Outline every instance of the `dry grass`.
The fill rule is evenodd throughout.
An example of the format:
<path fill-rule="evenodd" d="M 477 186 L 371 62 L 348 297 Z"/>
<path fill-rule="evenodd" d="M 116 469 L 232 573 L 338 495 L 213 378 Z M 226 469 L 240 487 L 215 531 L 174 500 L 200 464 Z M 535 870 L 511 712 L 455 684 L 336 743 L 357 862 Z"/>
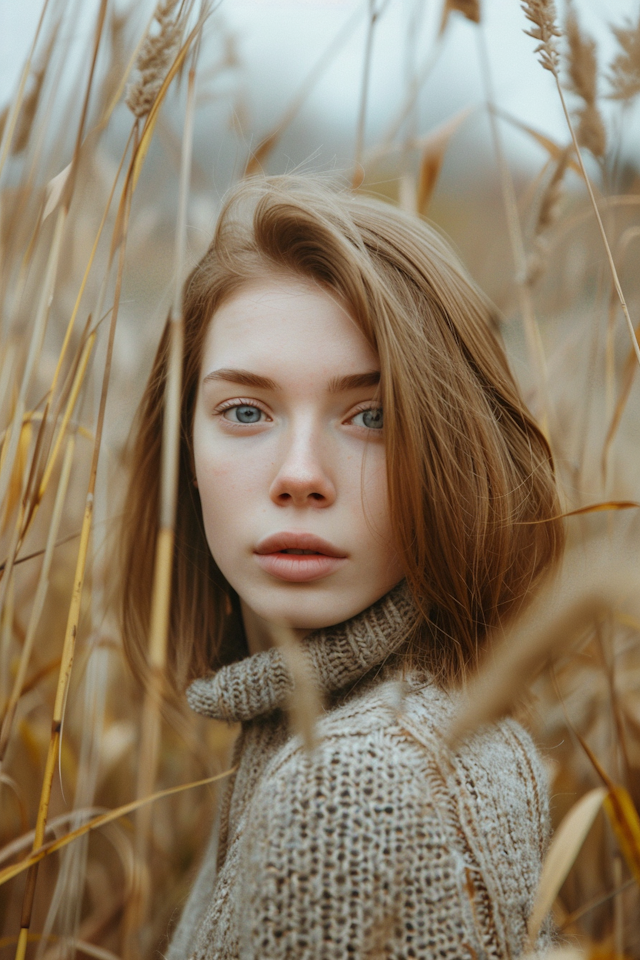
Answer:
<path fill-rule="evenodd" d="M 578 123 L 577 134 L 579 143 L 589 149 L 595 157 L 603 157 L 606 150 L 606 136 L 604 124 L 597 102 L 598 92 L 598 70 L 596 45 L 593 40 L 582 33 L 574 6 L 570 4 L 566 22 L 566 34 L 568 46 L 568 72 L 572 90 L 583 102 L 578 111 Z"/>
<path fill-rule="evenodd" d="M 181 339 L 178 290 L 187 264 L 201 252 L 200 241 L 187 241 L 190 181 L 198 179 L 198 205 L 216 195 L 212 184 L 192 176 L 191 139 L 198 120 L 197 58 L 205 8 L 164 0 L 142 36 L 105 1 L 99 4 L 81 86 L 72 103 L 54 103 L 67 52 L 56 10 L 46 10 L 16 97 L 6 106 L 0 155 L 0 301 L 2 305 L 0 372 L 0 608 L 0 949 L 5 957 L 146 956 L 161 944 L 207 836 L 215 799 L 215 778 L 226 770 L 234 731 L 173 706 L 162 720 L 161 692 L 175 492 L 176 375 L 168 392 L 156 594 L 150 652 L 154 680 L 144 698 L 127 673 L 112 603 L 109 532 L 115 528 L 123 486 L 125 437 L 162 323 L 171 317 L 176 371 Z M 601 120 L 597 58 L 572 6 L 562 39 L 553 2 L 530 0 L 523 5 L 542 65 L 554 75 L 561 97 L 563 75 L 578 105 L 566 147 L 524 127 L 550 158 L 531 185 L 512 175 L 505 158 L 486 48 L 479 42 L 505 215 L 493 262 L 487 252 L 486 223 L 497 223 L 492 189 L 479 178 L 473 207 L 437 189 L 446 150 L 466 112 L 434 131 L 404 130 L 452 17 L 481 18 L 477 2 L 445 2 L 440 37 L 411 77 L 396 119 L 380 144 L 366 143 L 368 75 L 386 2 L 371 0 L 355 151 L 366 186 L 448 228 L 498 303 L 502 334 L 531 405 L 545 420 L 567 509 L 571 549 L 565 571 L 507 637 L 496 639 L 495 653 L 468 691 L 456 735 L 509 709 L 519 710 L 547 751 L 555 825 L 563 821 L 545 869 L 531 932 L 548 905 L 573 944 L 557 956 L 640 957 L 640 694 L 640 615 L 633 545 L 638 536 L 637 344 L 631 316 L 638 320 L 640 287 L 629 252 L 640 235 L 638 191 L 608 197 L 619 145 Z M 620 50 L 605 72 L 609 95 L 627 111 L 640 88 L 638 26 L 631 24 L 613 30 Z M 259 132 L 244 169 L 274 169 L 273 149 L 354 25 L 354 18 L 315 65 L 275 131 Z M 203 42 L 221 44 L 208 95 L 238 71 L 231 43 L 219 23 Z M 294 724 L 313 746 L 313 692 L 299 674 L 305 701 L 292 704 Z M 178 159 L 155 143 L 174 126 L 180 116 Z M 579 149 L 583 145 L 598 159 L 593 189 Z M 174 214 L 157 201 L 159 193 L 179 200 Z M 297 671 L 296 650 L 283 638 L 285 654 Z M 159 111 L 165 99 L 173 97 L 173 113 Z M 580 509 L 603 500 L 608 509 Z"/>

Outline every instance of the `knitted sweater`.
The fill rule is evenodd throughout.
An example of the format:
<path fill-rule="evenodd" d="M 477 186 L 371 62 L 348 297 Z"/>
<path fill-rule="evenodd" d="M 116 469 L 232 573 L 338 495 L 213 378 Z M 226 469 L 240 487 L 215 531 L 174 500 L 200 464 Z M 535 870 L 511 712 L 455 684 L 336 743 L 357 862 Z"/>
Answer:
<path fill-rule="evenodd" d="M 413 958 L 424 960 L 493 960 L 516 957 L 521 953 L 548 833 L 547 790 L 544 771 L 528 734 L 515 722 L 508 719 L 471 737 L 455 752 L 444 750 L 442 736 L 456 706 L 453 698 L 424 677 L 410 676 L 400 682 L 397 667 L 387 678 L 378 666 L 403 644 L 414 613 L 406 585 L 400 584 L 378 603 L 347 623 L 311 634 L 304 645 L 318 685 L 330 706 L 317 723 L 318 745 L 311 756 L 289 729 L 284 708 L 293 686 L 279 649 L 258 653 L 191 684 L 187 695 L 192 708 L 210 717 L 243 722 L 235 753 L 237 771 L 227 786 L 204 861 L 167 953 L 168 960 L 366 960 Z"/>

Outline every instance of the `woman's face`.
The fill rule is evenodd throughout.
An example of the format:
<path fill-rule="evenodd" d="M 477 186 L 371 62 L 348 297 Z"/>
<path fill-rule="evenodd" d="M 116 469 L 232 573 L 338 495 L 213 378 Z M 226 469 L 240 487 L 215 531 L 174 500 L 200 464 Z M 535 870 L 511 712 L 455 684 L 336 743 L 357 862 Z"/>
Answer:
<path fill-rule="evenodd" d="M 208 545 L 219 568 L 241 599 L 246 623 L 285 623 L 302 631 L 332 625 L 354 616 L 381 597 L 402 578 L 402 569 L 392 545 L 381 409 L 376 397 L 379 374 L 378 358 L 341 302 L 315 284 L 294 277 L 277 276 L 245 286 L 217 310 L 205 338 L 194 424 L 195 469 Z"/>

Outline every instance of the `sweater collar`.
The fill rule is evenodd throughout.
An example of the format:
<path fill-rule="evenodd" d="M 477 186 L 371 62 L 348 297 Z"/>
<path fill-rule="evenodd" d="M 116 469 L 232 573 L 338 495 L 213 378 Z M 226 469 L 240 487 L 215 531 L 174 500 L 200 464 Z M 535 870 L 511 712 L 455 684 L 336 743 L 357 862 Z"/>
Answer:
<path fill-rule="evenodd" d="M 416 620 L 416 611 L 406 581 L 402 581 L 374 604 L 353 618 L 340 624 L 310 633 L 303 643 L 319 692 L 324 695 L 340 689 L 357 680 L 372 668 L 385 660 L 401 646 Z M 187 690 L 187 700 L 194 711 L 212 718 L 229 721 L 247 721 L 285 707 L 294 685 L 279 648 L 272 648 L 223 667 L 213 675 L 195 680 Z"/>

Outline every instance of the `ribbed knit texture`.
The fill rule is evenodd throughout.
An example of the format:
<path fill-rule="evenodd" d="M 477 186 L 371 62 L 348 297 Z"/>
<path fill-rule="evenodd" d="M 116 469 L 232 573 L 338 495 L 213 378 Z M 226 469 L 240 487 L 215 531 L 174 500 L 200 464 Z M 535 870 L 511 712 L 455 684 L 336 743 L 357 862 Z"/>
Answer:
<path fill-rule="evenodd" d="M 318 748 L 309 756 L 297 736 L 291 736 L 282 707 L 292 692 L 292 682 L 277 649 L 251 656 L 191 685 L 187 696 L 193 708 L 210 716 L 244 721 L 236 750 L 237 772 L 228 786 L 199 875 L 169 948 L 167 960 L 330 960 L 395 958 L 496 960 L 520 955 L 549 830 L 545 774 L 529 736 L 511 719 L 495 725 L 469 739 L 455 754 L 444 749 L 441 737 L 455 709 L 454 699 L 426 679 L 413 675 L 400 682 L 395 669 L 372 671 L 398 649 L 413 623 L 414 612 L 406 585 L 401 584 L 374 606 L 348 623 L 313 634 L 304 642 L 318 685 L 333 702 L 318 723 Z"/>

